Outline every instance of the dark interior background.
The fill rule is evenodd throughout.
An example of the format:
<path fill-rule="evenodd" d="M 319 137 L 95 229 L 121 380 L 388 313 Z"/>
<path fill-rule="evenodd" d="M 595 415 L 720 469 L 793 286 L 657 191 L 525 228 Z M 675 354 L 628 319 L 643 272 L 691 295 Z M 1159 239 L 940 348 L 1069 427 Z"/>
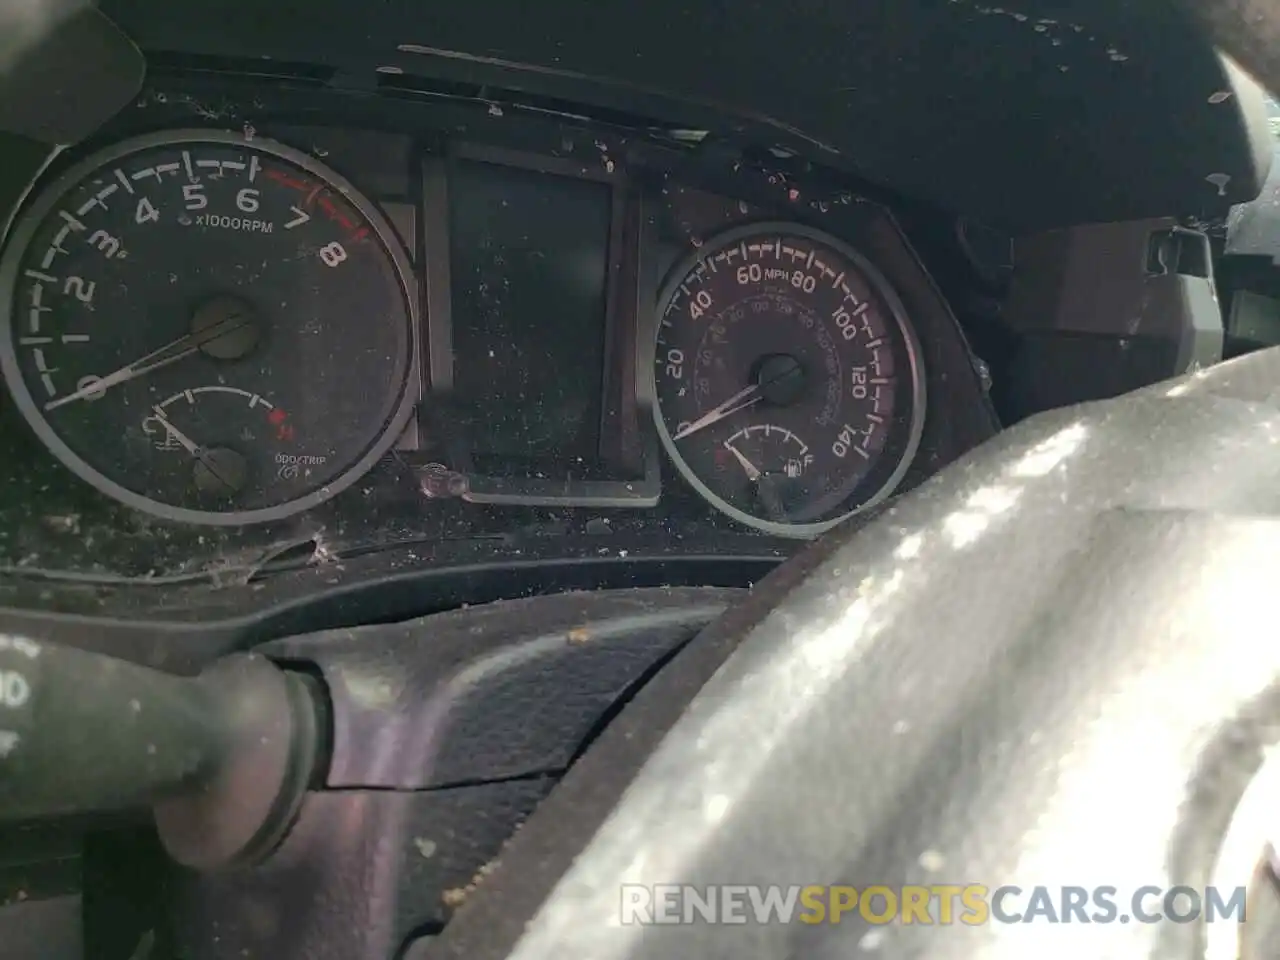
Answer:
<path fill-rule="evenodd" d="M 101 5 L 145 51 L 257 61 L 264 70 L 288 63 L 323 68 L 316 76 L 344 84 L 374 84 L 377 68 L 529 92 L 699 127 L 713 112 L 730 111 L 742 135 L 757 140 L 761 131 L 897 190 L 1020 232 L 1064 224 L 1182 214 L 1209 215 L 1256 196 L 1270 164 L 1260 93 L 1214 52 L 1203 32 L 1172 3 L 1059 0 L 993 4 L 975 0 L 885 0 L 851 3 L 810 0 L 783 3 L 563 0 L 533 5 L 484 0 L 463 4 L 423 4 L 410 0 L 360 4 L 323 0 L 300 7 L 239 0 L 195 0 L 176 8 L 159 0 L 107 0 Z"/>

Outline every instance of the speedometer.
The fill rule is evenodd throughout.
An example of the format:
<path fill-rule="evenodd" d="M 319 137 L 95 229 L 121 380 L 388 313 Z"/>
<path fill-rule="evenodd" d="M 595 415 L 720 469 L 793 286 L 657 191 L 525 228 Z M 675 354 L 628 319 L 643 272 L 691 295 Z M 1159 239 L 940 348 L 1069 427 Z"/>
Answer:
<path fill-rule="evenodd" d="M 867 259 L 834 237 L 796 224 L 763 223 L 731 231 L 706 244 L 676 270 L 661 299 L 653 371 L 656 424 L 667 451 L 685 480 L 719 510 L 752 527 L 783 536 L 811 537 L 890 494 L 907 470 L 920 440 L 926 403 L 917 342 L 896 294 Z"/>
<path fill-rule="evenodd" d="M 358 479 L 394 441 L 416 402 L 416 297 L 405 252 L 376 208 L 332 170 L 281 144 L 226 131 L 177 131 L 133 139 L 91 156 L 47 186 L 21 215 L 0 259 L 0 363 L 13 398 L 42 441 L 70 470 L 119 501 L 164 518 L 196 523 L 235 525 L 278 519 L 323 501 Z"/>

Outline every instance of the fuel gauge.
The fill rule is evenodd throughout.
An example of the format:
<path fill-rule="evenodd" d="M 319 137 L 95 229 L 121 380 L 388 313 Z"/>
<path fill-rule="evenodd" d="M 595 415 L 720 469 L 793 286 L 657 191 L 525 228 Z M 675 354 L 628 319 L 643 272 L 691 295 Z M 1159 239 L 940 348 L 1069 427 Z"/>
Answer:
<path fill-rule="evenodd" d="M 807 444 L 796 434 L 787 428 L 768 423 L 760 423 L 743 428 L 726 439 L 723 446 L 729 457 L 717 454 L 717 470 L 732 472 L 736 463 L 746 483 L 737 494 L 744 500 L 753 500 L 768 518 L 775 523 L 792 523 L 797 512 L 802 511 L 806 500 L 805 475 L 815 462 Z M 724 478 L 722 488 L 727 490 L 735 485 L 731 478 Z"/>

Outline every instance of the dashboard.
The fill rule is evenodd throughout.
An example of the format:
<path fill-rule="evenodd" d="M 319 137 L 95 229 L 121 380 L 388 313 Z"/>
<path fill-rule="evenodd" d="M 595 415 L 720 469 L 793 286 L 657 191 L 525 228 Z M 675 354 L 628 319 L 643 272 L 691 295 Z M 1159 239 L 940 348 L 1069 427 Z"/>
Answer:
<path fill-rule="evenodd" d="M 76 610 L 87 586 L 261 581 L 265 571 L 323 566 L 399 548 L 427 567 L 478 557 L 748 555 L 765 561 L 917 484 L 994 433 L 998 424 L 967 336 L 903 224 L 911 218 L 946 238 L 936 264 L 965 263 L 953 222 L 782 149 L 731 148 L 710 132 L 421 81 L 388 69 L 369 91 L 336 91 L 302 71 L 187 59 L 154 63 L 138 98 L 87 141 L 52 155 L 24 195 L 0 257 L 0 360 L 9 394 L 0 410 L 0 438 L 12 453 L 0 465 L 0 568 L 16 586 L 75 585 L 65 602 Z"/>
<path fill-rule="evenodd" d="M 251 652 L 301 726 L 292 760 L 227 703 L 255 763 L 242 783 L 210 765 L 219 782 L 268 803 L 236 870 L 174 870 L 131 782 L 121 812 L 4 825 L 0 838 L 0 942 L 21 957 L 422 956 L 495 863 L 528 879 L 504 843 L 547 822 L 594 830 L 567 774 L 582 775 L 609 737 L 639 759 L 777 598 L 823 583 L 816 602 L 868 587 L 832 551 L 886 512 L 899 572 L 917 561 L 897 497 L 948 492 L 935 478 L 1027 416 L 1115 395 L 1280 341 L 1279 169 L 1260 89 L 1168 6 L 936 3 L 762 5 L 566 2 L 555 9 L 484 0 L 458 5 L 312 3 L 306 11 L 239 0 L 184 4 L 182 18 L 152 0 L 35 0 L 0 14 L 0 450 L 0 706 L 18 710 L 19 724 L 0 723 L 0 759 L 47 725 L 28 722 L 32 650 L 77 662 L 53 803 L 69 813 L 66 769 L 123 783 L 128 756 L 154 770 L 172 723 Z M 941 507 L 942 543 L 964 553 L 1012 502 L 1001 483 Z M 151 709 L 113 685 L 120 675 L 149 678 L 177 713 Z M 1015 468 L 1014 490 L 1060 466 L 1059 450 L 1038 447 Z M 284 761 L 288 790 L 273 792 L 259 748 Z M 183 786 L 210 812 L 208 781 L 183 773 Z M 622 790 L 629 776 L 609 760 L 604 778 Z M 185 839 L 224 838 L 203 819 Z"/>

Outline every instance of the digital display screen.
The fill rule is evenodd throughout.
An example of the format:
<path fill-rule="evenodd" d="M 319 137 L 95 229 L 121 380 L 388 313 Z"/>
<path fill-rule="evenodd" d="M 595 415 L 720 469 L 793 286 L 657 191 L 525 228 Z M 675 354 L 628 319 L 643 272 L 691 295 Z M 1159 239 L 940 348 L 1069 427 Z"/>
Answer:
<path fill-rule="evenodd" d="M 465 420 L 477 468 L 483 470 L 486 462 L 590 463 L 598 459 L 603 388 L 611 185 L 476 161 L 460 160 L 451 164 L 449 182 L 454 378 L 453 402 Z"/>

